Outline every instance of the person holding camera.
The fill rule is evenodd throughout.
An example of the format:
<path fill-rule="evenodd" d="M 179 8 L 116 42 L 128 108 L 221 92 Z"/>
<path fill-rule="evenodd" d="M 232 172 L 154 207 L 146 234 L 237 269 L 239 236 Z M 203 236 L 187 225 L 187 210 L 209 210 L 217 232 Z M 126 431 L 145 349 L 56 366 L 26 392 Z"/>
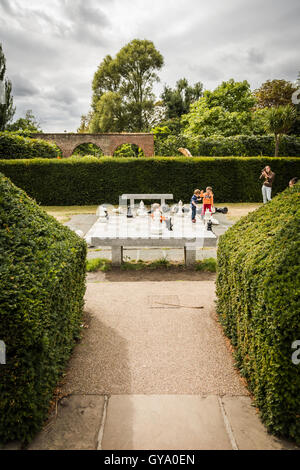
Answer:
<path fill-rule="evenodd" d="M 262 189 L 263 203 L 266 203 L 271 200 L 272 185 L 274 181 L 275 177 L 275 173 L 271 170 L 270 166 L 266 166 L 262 171 L 261 174 L 260 179 L 264 178 L 264 183 L 263 181 Z"/>

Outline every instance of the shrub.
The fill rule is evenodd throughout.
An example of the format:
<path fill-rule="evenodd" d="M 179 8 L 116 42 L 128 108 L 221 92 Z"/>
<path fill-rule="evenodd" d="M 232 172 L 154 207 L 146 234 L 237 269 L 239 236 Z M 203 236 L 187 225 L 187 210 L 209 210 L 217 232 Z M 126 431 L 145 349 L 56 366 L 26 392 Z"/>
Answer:
<path fill-rule="evenodd" d="M 37 139 L 33 139 L 19 135 L 16 133 L 12 133 L 4 132 L 0 134 L 0 159 L 14 159 L 51 158 L 56 158 L 60 156 L 61 152 L 59 148 L 54 144 L 41 140 Z"/>
<path fill-rule="evenodd" d="M 4 442 L 17 439 L 26 442 L 38 431 L 46 417 L 53 391 L 69 357 L 75 340 L 79 336 L 85 288 L 85 269 L 86 243 L 69 229 L 63 226 L 37 206 L 24 192 L 12 184 L 7 178 L 0 174 L 0 276 L 1 280 L 0 301 L 0 339 L 6 343 L 7 365 L 1 365 L 0 410 L 0 441 Z"/>
<path fill-rule="evenodd" d="M 265 135 L 267 136 L 242 135 L 229 137 L 215 136 L 211 137 L 195 136 L 190 137 L 182 135 L 175 136 L 171 135 L 166 136 L 155 136 L 155 153 L 159 155 L 171 156 L 180 155 L 178 148 L 183 147 L 189 149 L 193 156 L 258 156 L 262 155 L 267 156 L 274 156 L 275 149 L 274 136 Z M 280 156 L 300 156 L 300 138 L 293 136 L 283 136 L 280 142 L 279 151 Z"/>
<path fill-rule="evenodd" d="M 299 271 L 299 195 L 300 183 L 296 186 L 287 189 L 271 201 L 242 219 L 226 232 L 219 240 L 217 279 L 218 315 L 227 335 L 236 349 L 236 360 L 241 371 L 248 381 L 249 387 L 255 398 L 255 403 L 260 409 L 263 420 L 270 431 L 300 441 L 300 366 L 292 363 L 292 343 L 300 338 Z"/>
<path fill-rule="evenodd" d="M 173 193 L 175 201 L 182 200 L 188 203 L 195 188 L 204 188 L 209 185 L 213 187 L 216 202 L 220 201 L 233 202 L 254 202 L 261 201 L 261 182 L 259 178 L 262 168 L 268 163 L 276 174 L 273 191 L 273 195 L 285 188 L 292 177 L 299 175 L 300 171 L 300 159 L 294 158 L 270 158 L 266 157 L 256 158 L 235 157 L 209 158 L 191 158 L 183 157 L 157 157 L 129 158 L 103 157 L 99 159 L 95 157 L 70 158 L 61 160 L 53 159 L 49 160 L 45 159 L 0 161 L 0 171 L 10 178 L 17 186 L 23 189 L 40 203 L 46 205 L 88 205 L 105 203 L 118 204 L 120 195 L 124 193 Z"/>

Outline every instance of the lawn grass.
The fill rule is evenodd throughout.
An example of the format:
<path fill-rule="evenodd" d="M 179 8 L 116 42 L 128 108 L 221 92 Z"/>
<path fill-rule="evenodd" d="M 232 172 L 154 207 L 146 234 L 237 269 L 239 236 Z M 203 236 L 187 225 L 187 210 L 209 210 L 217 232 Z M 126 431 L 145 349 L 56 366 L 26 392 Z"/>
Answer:
<path fill-rule="evenodd" d="M 129 260 L 125 261 L 121 264 L 120 269 L 124 271 L 130 271 L 153 270 L 160 269 L 164 270 L 175 269 L 180 269 L 184 270 L 187 269 L 184 263 L 180 262 L 171 262 L 165 258 L 161 258 L 154 261 L 133 260 Z M 95 272 L 99 271 L 106 272 L 111 270 L 111 261 L 107 259 L 101 258 L 94 258 L 86 261 L 86 268 L 87 272 Z M 216 259 L 212 258 L 208 258 L 201 261 L 196 261 L 193 268 L 195 271 L 212 272 L 216 272 Z"/>
<path fill-rule="evenodd" d="M 69 221 L 73 215 L 82 214 L 96 214 L 97 205 L 84 205 L 82 206 L 39 206 L 44 210 L 50 215 L 54 216 L 60 223 L 65 223 Z"/>
<path fill-rule="evenodd" d="M 107 259 L 103 258 L 93 258 L 95 259 L 90 259 L 86 260 L 86 271 L 89 272 L 95 272 L 99 271 L 106 272 L 110 270 L 111 268 L 111 261 Z"/>

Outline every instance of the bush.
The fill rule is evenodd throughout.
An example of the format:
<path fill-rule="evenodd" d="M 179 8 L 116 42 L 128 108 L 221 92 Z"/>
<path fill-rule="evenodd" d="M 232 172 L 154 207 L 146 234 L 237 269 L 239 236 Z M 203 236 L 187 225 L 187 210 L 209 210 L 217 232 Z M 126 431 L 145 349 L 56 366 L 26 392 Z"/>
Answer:
<path fill-rule="evenodd" d="M 274 156 L 275 149 L 274 136 L 266 136 L 242 135 L 230 137 L 224 137 L 220 136 L 208 137 L 194 136 L 190 137 L 181 135 L 176 136 L 172 135 L 155 137 L 155 153 L 159 155 L 164 155 L 169 156 L 180 155 L 178 148 L 188 148 L 194 156 L 258 156 L 262 155 L 267 156 Z M 300 156 L 300 138 L 293 136 L 283 136 L 280 143 L 279 152 L 280 156 Z"/>
<path fill-rule="evenodd" d="M 219 318 L 227 335 L 236 349 L 236 357 L 239 368 L 248 381 L 249 387 L 255 398 L 255 403 L 260 409 L 263 420 L 270 431 L 300 441 L 300 365 L 292 364 L 292 343 L 300 338 L 299 271 L 299 195 L 300 183 L 296 186 L 287 189 L 270 202 L 240 220 L 220 238 L 218 248 L 217 289 Z"/>
<path fill-rule="evenodd" d="M 45 159 L 0 161 L 0 170 L 18 186 L 23 189 L 40 203 L 46 205 L 88 205 L 105 203 L 118 204 L 120 195 L 124 193 L 174 193 L 174 202 L 180 200 L 188 203 L 195 188 L 204 188 L 209 185 L 213 187 L 216 202 L 256 202 L 262 200 L 260 174 L 263 167 L 269 164 L 276 174 L 273 195 L 285 188 L 292 177 L 299 175 L 300 171 L 300 159 L 294 158 L 247 158 L 243 157 L 201 158 L 191 158 L 183 157 L 149 157 L 127 158 L 105 157 L 99 159 L 95 157 L 70 158 L 61 160 L 53 159 L 49 160 Z"/>
<path fill-rule="evenodd" d="M 61 152 L 59 148 L 54 144 L 41 140 L 37 139 L 33 139 L 19 135 L 16 133 L 1 132 L 0 135 L 0 159 L 14 159 L 51 158 L 56 158 L 60 156 Z"/>
<path fill-rule="evenodd" d="M 74 344 L 75 339 L 79 337 L 85 287 L 85 270 L 86 244 L 77 235 L 40 209 L 25 193 L 0 174 L 0 276 L 1 280 L 0 301 L 0 339 L 6 343 L 7 365 L 1 365 L 0 410 L 0 441 L 4 442 L 17 439 L 24 442 L 29 441 L 40 428 L 47 415 L 50 400 Z"/>

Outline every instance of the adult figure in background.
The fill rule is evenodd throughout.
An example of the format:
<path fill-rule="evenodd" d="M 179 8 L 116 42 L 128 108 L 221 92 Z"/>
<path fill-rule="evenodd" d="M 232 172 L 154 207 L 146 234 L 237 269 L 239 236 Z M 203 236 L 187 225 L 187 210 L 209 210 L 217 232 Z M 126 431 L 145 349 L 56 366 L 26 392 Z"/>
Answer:
<path fill-rule="evenodd" d="M 260 179 L 264 179 L 263 186 L 262 184 L 262 189 L 263 203 L 266 203 L 271 200 L 272 186 L 275 177 L 275 173 L 271 170 L 270 166 L 266 166 L 262 171 L 260 178 Z"/>

